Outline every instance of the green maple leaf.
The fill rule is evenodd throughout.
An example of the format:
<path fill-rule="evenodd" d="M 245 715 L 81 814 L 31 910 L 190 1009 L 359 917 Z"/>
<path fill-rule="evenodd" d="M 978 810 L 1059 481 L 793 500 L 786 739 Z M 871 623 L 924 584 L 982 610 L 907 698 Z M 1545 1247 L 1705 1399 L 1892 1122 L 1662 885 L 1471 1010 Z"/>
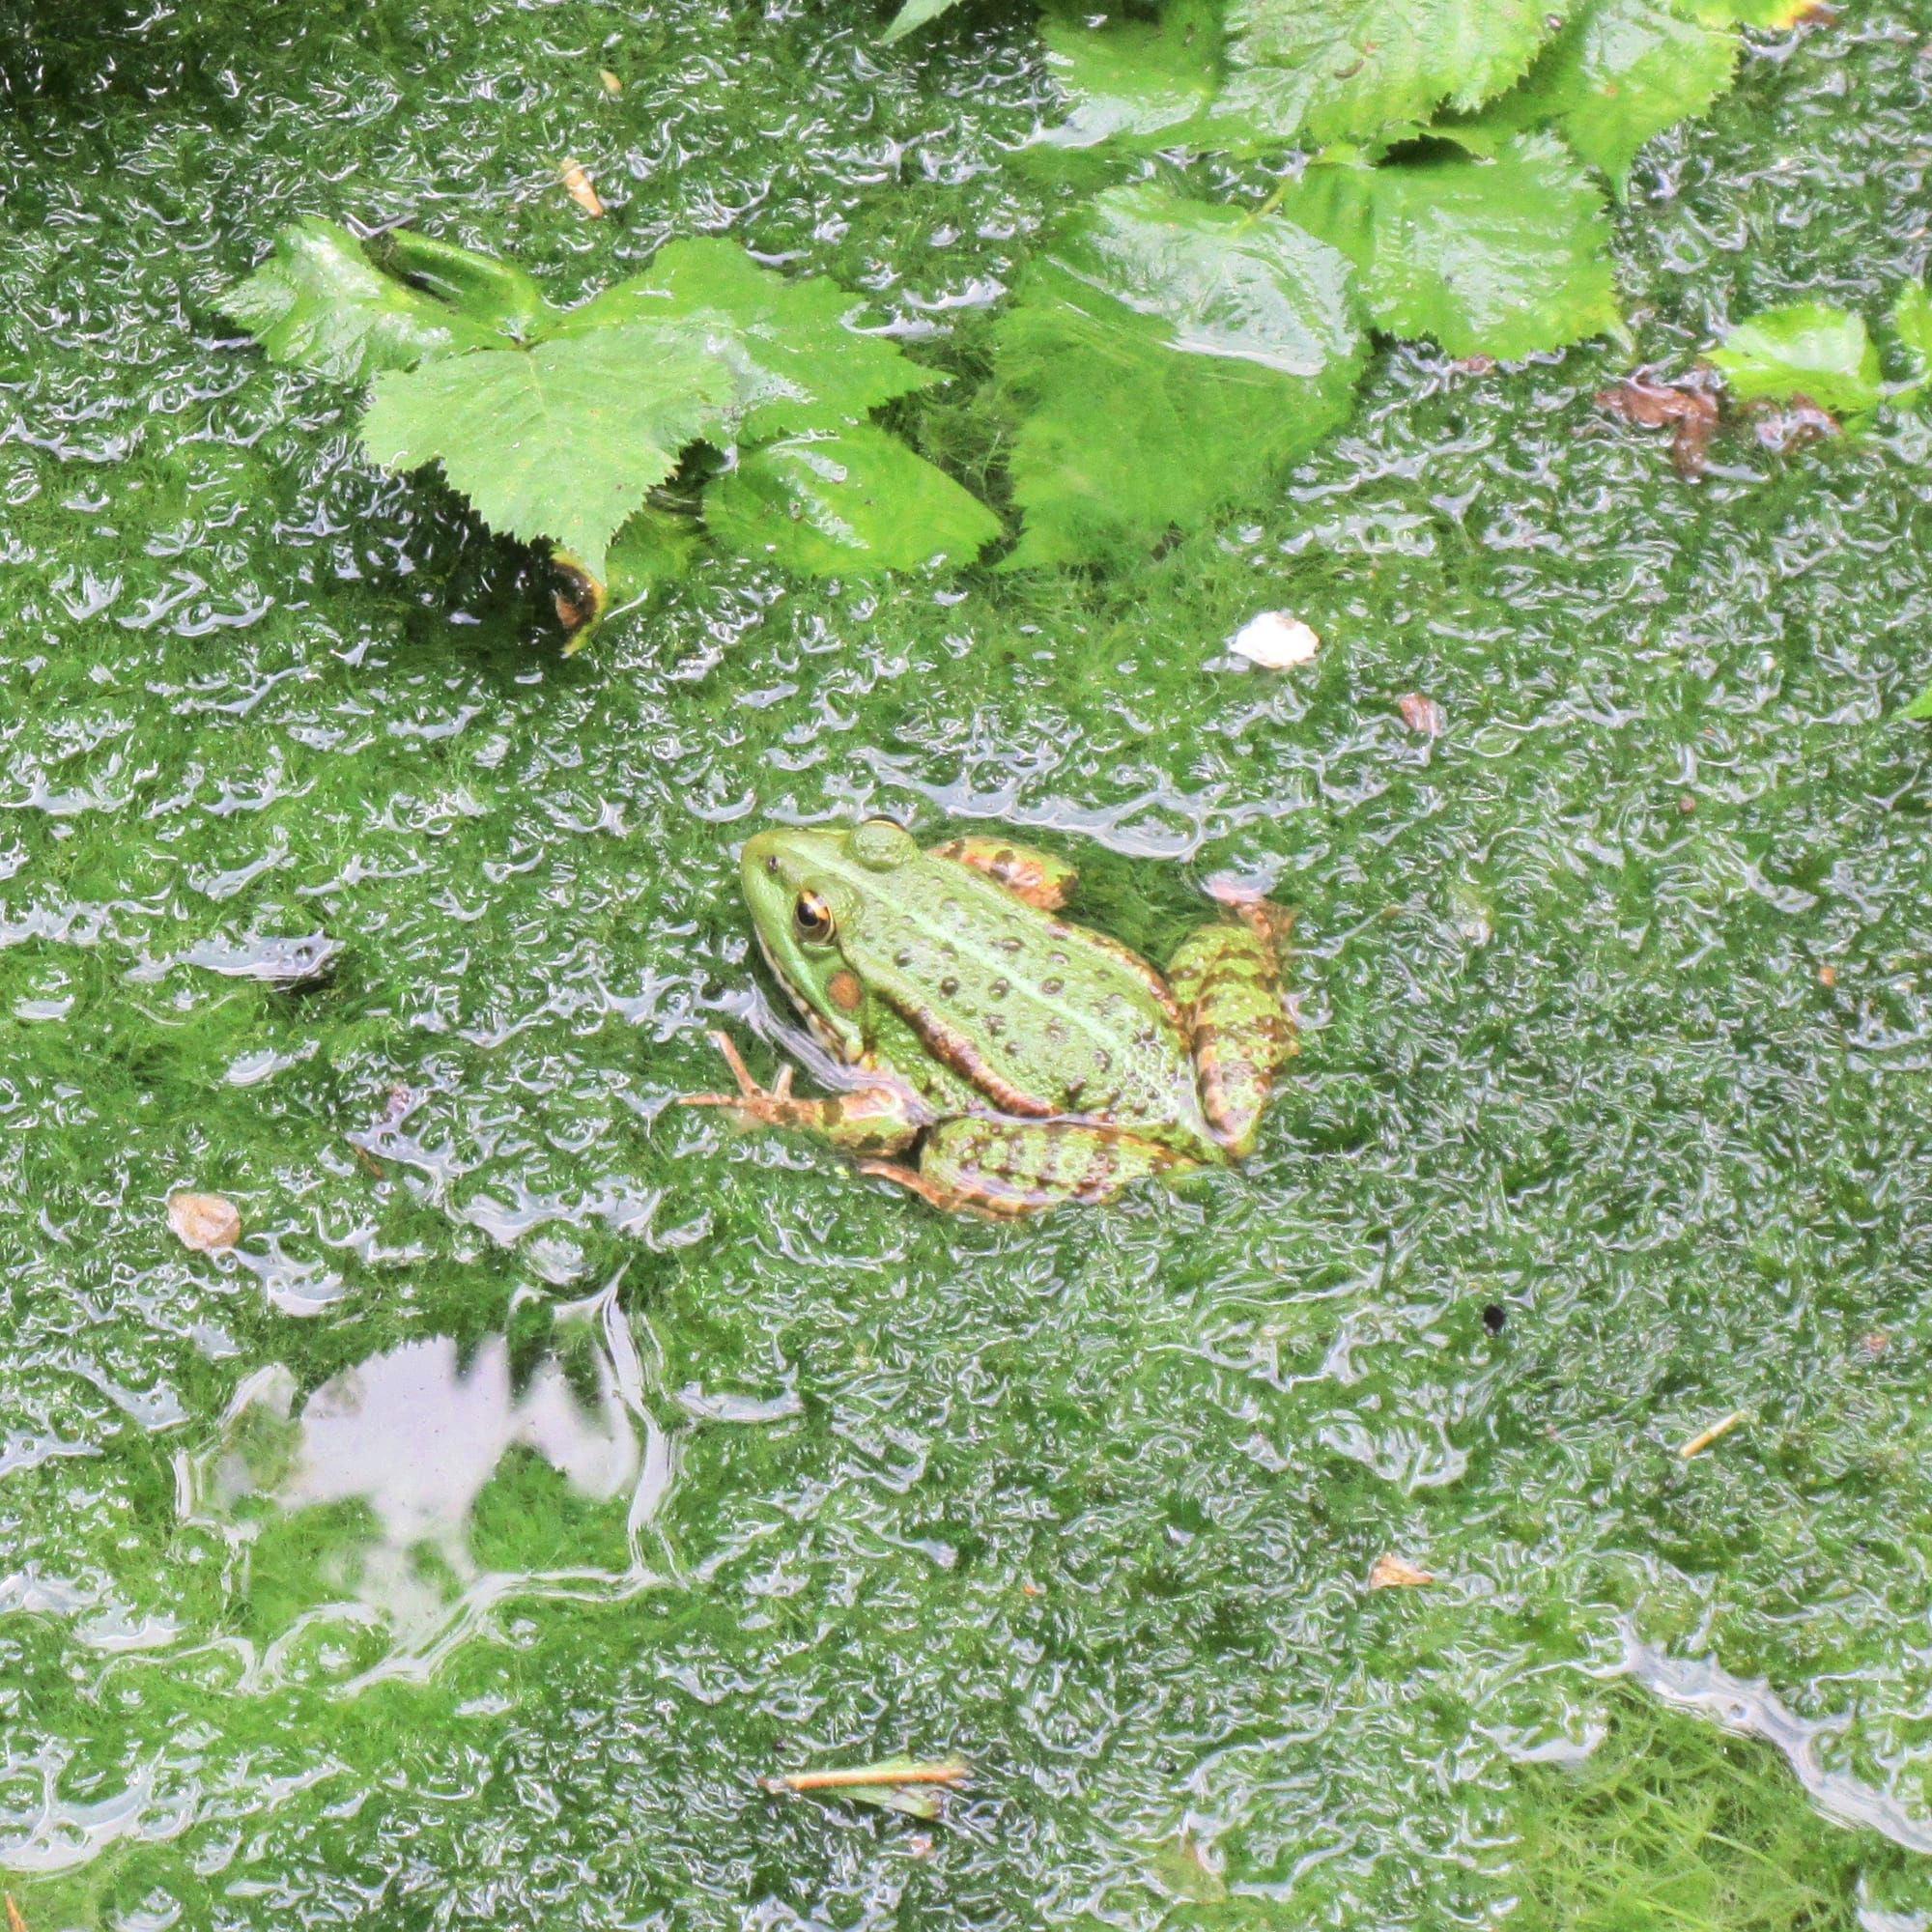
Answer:
<path fill-rule="evenodd" d="M 852 323 L 865 304 L 825 277 L 790 279 L 759 267 L 739 246 L 721 238 L 704 238 L 668 242 L 643 273 L 614 285 L 547 328 L 550 337 L 577 336 L 639 323 L 684 330 L 730 368 L 746 440 L 859 420 L 882 404 L 945 379 L 910 360 L 887 338 L 859 331 Z"/>
<path fill-rule="evenodd" d="M 1040 32 L 1048 52 L 1048 69 L 1071 101 L 1066 121 L 1040 137 L 1054 147 L 1084 148 L 1108 139 L 1188 138 L 1187 126 L 1211 100 L 1218 82 L 1221 35 L 1219 0 L 1169 0 L 1155 19 L 1095 15 L 1073 0 L 1063 0 L 1042 16 Z"/>
<path fill-rule="evenodd" d="M 1438 123 L 1434 129 L 1475 153 L 1495 153 L 1516 131 L 1552 126 L 1582 159 L 1602 170 L 1621 194 L 1633 159 L 1643 143 L 1683 118 L 1703 112 L 1731 85 L 1739 45 L 1734 31 L 1701 23 L 1653 0 L 1591 0 L 1558 36 L 1518 86 L 1467 121 Z"/>
<path fill-rule="evenodd" d="M 548 540 L 574 553 L 594 576 L 603 577 L 609 538 L 640 504 L 647 490 L 670 474 L 686 442 L 725 434 L 731 398 L 730 373 L 691 341 L 673 332 L 636 325 L 600 329 L 581 337 L 426 363 L 414 371 L 380 374 L 361 430 L 362 447 L 383 468 L 398 471 L 436 462 L 490 526 L 528 541 Z"/>
<path fill-rule="evenodd" d="M 1486 354 L 1505 360 L 1566 345 L 1620 326 L 1609 264 L 1609 233 L 1603 198 L 1559 142 L 1545 134 L 1515 138 L 1492 160 L 1453 157 L 1374 166 L 1314 166 L 1281 201 L 1282 213 L 1340 249 L 1355 265 L 1366 308 L 1377 327 L 1399 336 L 1429 336 L 1456 355 Z"/>
<path fill-rule="evenodd" d="M 222 298 L 221 310 L 255 335 L 270 357 L 340 383 L 361 382 L 380 370 L 407 370 L 426 360 L 478 348 L 500 347 L 503 338 L 490 323 L 378 270 L 351 231 L 326 220 L 307 219 L 281 230 L 270 257 Z"/>
<path fill-rule="evenodd" d="M 1050 258 L 1035 266 L 998 331 L 999 371 L 1008 388 L 1028 405 L 1009 457 L 1013 491 L 1025 513 L 1025 532 L 1007 567 L 1095 560 L 1146 550 L 1171 527 L 1196 528 L 1223 504 L 1248 496 L 1347 416 L 1365 350 L 1342 256 L 1286 220 L 1141 188 L 1119 189 L 1096 199 Z"/>
<path fill-rule="evenodd" d="M 1227 0 L 1229 79 L 1214 113 L 1220 122 L 1244 122 L 1278 138 L 1303 137 L 1315 141 L 1374 139 L 1390 128 L 1424 124 L 1440 106 L 1470 111 L 1516 81 L 1569 11 L 1571 0 Z"/>
<path fill-rule="evenodd" d="M 979 499 L 897 440 L 867 424 L 779 441 L 749 453 L 706 487 L 703 519 L 715 537 L 742 553 L 802 574 L 822 576 L 967 563 L 1001 531 L 999 522 Z"/>
<path fill-rule="evenodd" d="M 958 0 L 905 0 L 882 36 L 882 41 L 889 43 L 901 39 L 949 10 Z"/>
<path fill-rule="evenodd" d="M 1807 301 L 1766 311 L 1734 327 L 1708 359 L 1723 373 L 1733 393 L 1742 400 L 1763 397 L 1785 402 L 1800 395 L 1833 414 L 1857 416 L 1874 410 L 1884 394 L 1879 354 L 1860 314 Z"/>

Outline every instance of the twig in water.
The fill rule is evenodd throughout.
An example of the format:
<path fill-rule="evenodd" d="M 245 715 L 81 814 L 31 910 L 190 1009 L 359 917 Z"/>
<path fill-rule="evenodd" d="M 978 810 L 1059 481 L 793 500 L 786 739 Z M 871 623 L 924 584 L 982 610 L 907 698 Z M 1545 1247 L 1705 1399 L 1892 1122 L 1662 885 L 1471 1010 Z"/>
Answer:
<path fill-rule="evenodd" d="M 1735 1429 L 1746 1417 L 1746 1411 L 1738 1410 L 1728 1414 L 1692 1437 L 1680 1448 L 1679 1454 L 1682 1459 L 1688 1460 L 1697 1455 Z"/>

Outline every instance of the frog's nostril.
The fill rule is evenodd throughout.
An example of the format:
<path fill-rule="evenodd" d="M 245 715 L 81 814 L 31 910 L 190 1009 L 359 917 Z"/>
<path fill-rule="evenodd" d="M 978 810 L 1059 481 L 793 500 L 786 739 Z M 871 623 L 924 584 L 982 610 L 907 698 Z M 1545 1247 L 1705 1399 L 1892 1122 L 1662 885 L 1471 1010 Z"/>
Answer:
<path fill-rule="evenodd" d="M 765 858 L 764 867 L 769 876 L 777 876 L 779 871 L 779 861 L 776 853 L 769 853 Z"/>

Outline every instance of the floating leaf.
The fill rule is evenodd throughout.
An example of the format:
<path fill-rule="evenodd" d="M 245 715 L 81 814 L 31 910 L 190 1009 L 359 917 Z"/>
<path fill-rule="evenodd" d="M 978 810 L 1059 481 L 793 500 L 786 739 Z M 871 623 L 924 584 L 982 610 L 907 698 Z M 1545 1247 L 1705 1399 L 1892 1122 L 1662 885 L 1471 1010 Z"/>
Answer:
<path fill-rule="evenodd" d="M 556 317 L 534 279 L 515 264 L 411 230 L 389 230 L 369 245 L 372 257 L 392 275 L 404 277 L 424 287 L 430 294 L 502 336 L 524 339 L 542 332 L 546 321 Z"/>
<path fill-rule="evenodd" d="M 272 358 L 341 383 L 359 383 L 379 371 L 410 370 L 419 362 L 468 350 L 501 346 L 502 336 L 489 324 L 377 270 L 348 229 L 321 219 L 305 219 L 279 232 L 271 255 L 222 298 L 223 312 L 251 331 Z"/>
<path fill-rule="evenodd" d="M 1520 84 L 1467 122 L 1437 123 L 1435 130 L 1475 152 L 1493 152 L 1512 132 L 1551 125 L 1583 160 L 1601 169 L 1621 191 L 1633 158 L 1644 142 L 1685 117 L 1702 112 L 1730 86 L 1739 45 L 1735 33 L 1690 19 L 1655 0 L 1591 0 L 1548 46 Z"/>
<path fill-rule="evenodd" d="M 1072 102 L 1066 121 L 1041 137 L 1052 145 L 1080 149 L 1106 140 L 1168 135 L 1180 128 L 1206 106 L 1216 90 L 1221 31 L 1217 0 L 1169 0 L 1156 19 L 1100 16 L 1074 7 L 1059 7 L 1043 16 L 1040 29 L 1051 72 Z"/>
<path fill-rule="evenodd" d="M 541 343 L 532 349 L 434 362 L 414 371 L 380 375 L 362 429 L 362 445 L 381 467 L 397 471 L 435 462 L 492 527 L 529 541 L 547 539 L 576 553 L 593 577 L 602 577 L 611 534 L 639 506 L 646 491 L 671 473 L 684 443 L 723 433 L 731 397 L 730 374 L 697 346 L 670 331 L 631 325 Z"/>
<path fill-rule="evenodd" d="M 1767 311 L 1733 328 L 1708 359 L 1723 373 L 1734 394 L 1742 400 L 1763 397 L 1785 402 L 1801 396 L 1827 412 L 1857 416 L 1875 408 L 1883 393 L 1879 356 L 1861 315 L 1808 301 Z"/>
<path fill-rule="evenodd" d="M 1372 139 L 1396 126 L 1424 124 L 1441 105 L 1470 111 L 1519 79 L 1569 9 L 1566 0 L 1228 0 L 1229 77 L 1216 112 L 1221 120 L 1243 119 L 1282 139 L 1304 136 L 1315 141 Z"/>
<path fill-rule="evenodd" d="M 1281 202 L 1282 213 L 1340 249 L 1356 266 L 1370 318 L 1390 334 L 1432 337 L 1456 355 L 1483 354 L 1506 359 L 1556 348 L 1619 327 L 1609 258 L 1609 231 L 1602 197 L 1559 142 L 1545 134 L 1513 140 L 1492 161 L 1450 156 L 1367 167 L 1353 164 L 1313 166 Z"/>
<path fill-rule="evenodd" d="M 1916 383 L 1923 383 L 1932 377 L 1932 294 L 1922 282 L 1908 281 L 1901 289 L 1889 317 L 1889 327 L 1911 362 Z"/>
<path fill-rule="evenodd" d="M 667 243 L 643 273 L 620 282 L 560 319 L 548 333 L 567 338 L 638 324 L 687 330 L 731 369 L 744 438 L 754 440 L 788 431 L 834 427 L 860 418 L 886 402 L 944 379 L 911 360 L 888 338 L 862 332 L 851 325 L 864 303 L 825 277 L 788 278 L 759 267 L 737 245 L 719 237 Z"/>
<path fill-rule="evenodd" d="M 800 573 L 819 576 L 968 562 L 1001 531 L 999 522 L 980 500 L 899 440 L 869 425 L 851 425 L 840 431 L 781 440 L 751 452 L 707 486 L 704 518 L 715 536 L 745 554 Z"/>
<path fill-rule="evenodd" d="M 999 367 L 1008 387 L 1029 405 L 1009 459 L 1015 497 L 1026 512 L 1025 533 L 1008 567 L 1092 560 L 1149 547 L 1173 526 L 1196 527 L 1223 503 L 1249 495 L 1282 465 L 1310 447 L 1346 415 L 1364 352 L 1342 256 L 1289 221 L 1132 187 L 1099 196 L 1051 256 L 1035 267 L 998 330 Z"/>
<path fill-rule="evenodd" d="M 887 43 L 899 40 L 950 9 L 958 0 L 906 0 L 881 38 Z"/>

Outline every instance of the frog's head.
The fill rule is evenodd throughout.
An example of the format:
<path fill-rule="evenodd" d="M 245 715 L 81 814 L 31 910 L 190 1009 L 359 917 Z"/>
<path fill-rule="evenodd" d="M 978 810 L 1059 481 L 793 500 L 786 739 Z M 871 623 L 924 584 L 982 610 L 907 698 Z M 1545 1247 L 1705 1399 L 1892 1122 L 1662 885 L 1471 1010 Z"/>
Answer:
<path fill-rule="evenodd" d="M 890 874 L 918 856 L 919 848 L 906 830 L 889 819 L 869 819 L 853 828 L 775 828 L 758 833 L 746 841 L 741 858 L 742 885 L 760 945 L 771 968 L 830 1050 L 850 1061 L 865 1051 L 864 1012 L 867 989 L 850 943 L 866 908 L 890 893 Z"/>

